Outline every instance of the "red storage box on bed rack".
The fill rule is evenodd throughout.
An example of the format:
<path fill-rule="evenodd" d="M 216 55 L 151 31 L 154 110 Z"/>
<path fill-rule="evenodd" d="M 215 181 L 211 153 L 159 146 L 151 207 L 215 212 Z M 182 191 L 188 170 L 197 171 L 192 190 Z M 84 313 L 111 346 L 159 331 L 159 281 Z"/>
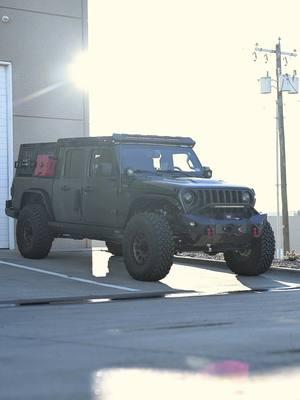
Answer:
<path fill-rule="evenodd" d="M 37 156 L 36 165 L 33 176 L 49 177 L 53 177 L 55 174 L 55 170 L 57 159 L 51 155 L 49 155 L 41 154 Z"/>

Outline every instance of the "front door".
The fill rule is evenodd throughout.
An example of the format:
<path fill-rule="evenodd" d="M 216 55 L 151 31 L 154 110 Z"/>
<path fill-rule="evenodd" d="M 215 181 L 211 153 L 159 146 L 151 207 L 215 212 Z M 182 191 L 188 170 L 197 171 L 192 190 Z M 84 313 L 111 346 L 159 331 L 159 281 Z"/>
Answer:
<path fill-rule="evenodd" d="M 72 148 L 61 148 L 61 152 L 59 156 L 60 163 L 59 164 L 59 175 L 55 180 L 53 190 L 53 208 L 56 221 L 71 223 L 77 223 L 82 221 L 82 187 L 86 166 L 86 156 L 87 150 L 83 147 L 76 147 Z"/>
<path fill-rule="evenodd" d="M 83 187 L 83 223 L 102 226 L 105 227 L 115 227 L 117 223 L 118 189 L 119 176 L 114 152 L 112 148 L 108 147 L 98 147 L 90 150 L 89 156 L 88 169 L 86 176 L 85 183 Z"/>

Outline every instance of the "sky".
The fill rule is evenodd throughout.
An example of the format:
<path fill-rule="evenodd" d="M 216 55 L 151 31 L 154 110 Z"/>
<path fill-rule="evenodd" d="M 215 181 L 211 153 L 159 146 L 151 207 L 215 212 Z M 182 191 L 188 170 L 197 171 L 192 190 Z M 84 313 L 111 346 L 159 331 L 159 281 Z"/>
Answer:
<path fill-rule="evenodd" d="M 258 54 L 258 60 L 254 62 L 253 52 L 256 43 L 265 48 L 274 48 L 280 36 L 283 51 L 300 50 L 300 29 L 297 2 L 288 0 L 284 2 L 250 0 L 205 1 L 197 0 L 89 0 L 89 58 L 91 65 L 89 73 L 90 89 L 90 122 L 92 135 L 107 135 L 117 132 L 148 134 L 191 136 L 197 141 L 195 149 L 203 165 L 208 165 L 213 171 L 213 177 L 233 183 L 246 184 L 255 189 L 257 200 L 256 207 L 261 212 L 276 212 L 276 111 L 275 107 L 276 91 L 266 95 L 261 95 L 258 80 L 268 72 L 275 80 L 275 58 L 271 55 L 267 64 L 263 54 Z M 300 197 L 298 193 L 299 177 L 299 167 L 300 95 L 291 95 L 284 93 L 284 101 L 289 211 L 300 210 Z M 294 70 L 299 70 L 300 56 L 288 59 L 288 64 L 282 71 L 292 74 Z"/>

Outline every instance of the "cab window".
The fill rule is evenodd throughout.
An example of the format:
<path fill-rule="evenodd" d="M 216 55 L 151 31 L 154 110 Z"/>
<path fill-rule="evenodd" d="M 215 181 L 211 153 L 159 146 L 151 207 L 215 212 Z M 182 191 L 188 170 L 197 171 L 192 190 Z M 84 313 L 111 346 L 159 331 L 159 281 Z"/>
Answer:
<path fill-rule="evenodd" d="M 83 164 L 84 158 L 84 150 L 79 148 L 75 148 L 77 149 L 70 149 L 66 151 L 64 169 L 64 177 L 71 178 L 78 178 L 83 176 L 84 172 Z"/>
<path fill-rule="evenodd" d="M 91 159 L 90 163 L 89 176 L 94 177 L 102 177 L 111 176 L 115 175 L 116 171 L 116 169 L 113 160 L 113 154 L 111 149 L 105 148 L 101 148 L 103 149 L 98 149 L 92 152 Z"/>

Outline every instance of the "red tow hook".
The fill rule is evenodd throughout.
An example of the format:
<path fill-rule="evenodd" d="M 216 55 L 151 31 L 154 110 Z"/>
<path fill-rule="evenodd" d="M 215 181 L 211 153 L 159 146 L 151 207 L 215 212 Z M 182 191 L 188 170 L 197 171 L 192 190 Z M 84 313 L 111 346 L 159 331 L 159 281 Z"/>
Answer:
<path fill-rule="evenodd" d="M 214 228 L 212 226 L 208 226 L 207 229 L 207 236 L 210 238 L 212 238 L 215 234 Z"/>
<path fill-rule="evenodd" d="M 261 231 L 261 229 L 259 227 L 255 226 L 253 226 L 252 229 L 252 235 L 255 239 L 256 238 L 260 237 Z"/>

